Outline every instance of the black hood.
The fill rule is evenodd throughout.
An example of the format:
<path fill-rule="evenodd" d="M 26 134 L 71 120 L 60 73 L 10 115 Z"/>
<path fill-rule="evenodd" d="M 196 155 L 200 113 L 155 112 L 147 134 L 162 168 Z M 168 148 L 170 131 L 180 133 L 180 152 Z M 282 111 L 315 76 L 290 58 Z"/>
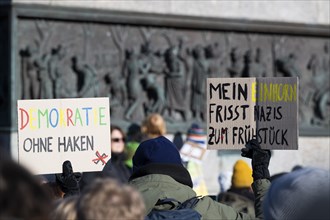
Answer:
<path fill-rule="evenodd" d="M 140 177 L 152 174 L 160 174 L 167 175 L 171 177 L 175 180 L 180 183 L 188 186 L 192 188 L 193 186 L 190 174 L 189 173 L 186 168 L 185 169 L 182 165 L 174 164 L 168 164 L 152 163 L 142 167 L 136 171 L 132 174 L 129 180 L 130 181 L 139 177 Z"/>

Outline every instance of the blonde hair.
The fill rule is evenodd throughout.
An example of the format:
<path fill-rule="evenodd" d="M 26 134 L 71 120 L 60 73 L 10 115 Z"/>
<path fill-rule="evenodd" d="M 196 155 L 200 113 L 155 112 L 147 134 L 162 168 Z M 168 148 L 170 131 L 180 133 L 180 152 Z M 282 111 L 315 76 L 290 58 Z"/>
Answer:
<path fill-rule="evenodd" d="M 147 138 L 155 138 L 159 136 L 165 135 L 167 131 L 166 128 L 166 123 L 162 116 L 160 114 L 154 113 L 152 114 L 150 114 L 143 123 L 141 127 L 141 132 L 146 135 L 149 137 Z"/>
<path fill-rule="evenodd" d="M 121 186 L 115 180 L 107 178 L 109 179 L 98 179 L 85 189 L 87 190 L 83 194 L 79 200 L 78 205 L 78 219 L 132 219 L 143 220 L 145 215 L 145 207 L 144 203 L 140 194 L 130 186 L 127 185 Z"/>
<path fill-rule="evenodd" d="M 50 218 L 55 220 L 59 219 L 72 220 L 77 220 L 77 211 L 76 207 L 78 199 L 78 196 L 72 196 L 62 199 L 58 200 L 58 202 L 55 207 L 54 211 L 51 213 Z"/>

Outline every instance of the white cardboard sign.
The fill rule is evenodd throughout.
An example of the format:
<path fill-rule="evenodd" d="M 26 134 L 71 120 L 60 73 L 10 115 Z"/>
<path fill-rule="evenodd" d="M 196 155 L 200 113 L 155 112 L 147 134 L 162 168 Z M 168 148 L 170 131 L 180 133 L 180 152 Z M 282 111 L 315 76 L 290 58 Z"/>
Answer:
<path fill-rule="evenodd" d="M 253 138 L 257 139 L 263 149 L 298 149 L 298 78 L 294 77 L 272 77 L 267 78 L 207 78 L 207 141 L 208 149 L 240 149 L 244 147 L 247 141 Z"/>
<path fill-rule="evenodd" d="M 198 143 L 191 141 L 186 141 L 180 150 L 180 152 L 181 156 L 184 161 L 193 161 L 199 163 L 203 162 L 202 161 L 205 157 L 207 153 L 206 143 Z"/>
<path fill-rule="evenodd" d="M 74 172 L 101 171 L 106 163 L 111 157 L 110 138 L 110 123 L 109 98 L 78 98 L 76 99 L 55 99 L 33 100 L 19 100 L 18 103 L 18 162 L 28 168 L 35 174 L 62 173 L 62 163 L 67 160 L 71 161 Z"/>

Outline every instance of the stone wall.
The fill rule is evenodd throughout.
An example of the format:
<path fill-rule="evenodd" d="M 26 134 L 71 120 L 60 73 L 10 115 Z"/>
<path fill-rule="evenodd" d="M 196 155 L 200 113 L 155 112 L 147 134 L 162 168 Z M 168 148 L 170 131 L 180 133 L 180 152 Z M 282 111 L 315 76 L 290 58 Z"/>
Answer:
<path fill-rule="evenodd" d="M 152 13 L 181 15 L 207 17 L 212 17 L 236 19 L 270 21 L 281 22 L 330 25 L 330 5 L 329 1 L 230 1 L 177 1 L 173 0 L 169 1 L 128 1 L 96 0 L 92 1 L 84 0 L 79 1 L 61 0 L 13 0 L 12 3 L 35 4 L 41 4 L 54 6 L 82 7 L 86 8 L 103 9 Z M 271 175 L 273 174 L 285 171 L 290 171 L 295 165 L 310 166 L 314 166 L 329 169 L 329 150 L 330 140 L 329 135 L 325 137 L 299 137 L 299 151 L 273 151 L 273 155 L 270 166 Z M 240 152 L 227 152 L 211 151 L 203 164 L 205 174 L 205 178 L 210 194 L 216 194 L 220 191 L 217 179 L 220 172 L 230 172 L 235 161 L 240 158 Z M 12 150 L 16 144 L 17 134 L 13 132 L 11 140 Z"/>
<path fill-rule="evenodd" d="M 32 3 L 56 6 L 81 7 L 100 9 L 107 9 L 125 11 L 146 12 L 151 13 L 168 14 L 194 16 L 225 18 L 270 21 L 287 22 L 314 24 L 330 24 L 329 10 L 330 6 L 329 1 L 304 1 L 300 0 L 296 1 L 258 1 L 254 0 L 244 1 L 220 1 L 216 0 L 198 1 L 176 0 L 167 0 L 159 1 L 141 0 L 137 1 L 127 0 L 122 1 L 120 0 L 11 0 L 15 3 L 31 4 Z"/>

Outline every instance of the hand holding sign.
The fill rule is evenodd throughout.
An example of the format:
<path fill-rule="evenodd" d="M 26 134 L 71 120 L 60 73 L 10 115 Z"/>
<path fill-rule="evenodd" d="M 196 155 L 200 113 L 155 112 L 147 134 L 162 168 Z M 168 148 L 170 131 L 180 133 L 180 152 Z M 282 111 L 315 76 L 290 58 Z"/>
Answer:
<path fill-rule="evenodd" d="M 254 180 L 263 179 L 269 179 L 270 177 L 269 171 L 268 168 L 271 155 L 270 151 L 261 149 L 260 145 L 259 144 L 256 139 L 251 139 L 253 140 L 248 141 L 246 145 L 246 147 L 241 149 L 241 155 L 248 158 L 252 159 L 252 164 L 253 172 L 252 177 L 253 175 Z"/>
<path fill-rule="evenodd" d="M 79 173 L 73 173 L 73 171 L 72 166 L 70 161 L 65 161 L 62 166 L 62 174 L 56 174 L 56 181 L 59 186 L 60 186 L 61 190 L 65 193 L 65 197 L 69 196 L 70 195 L 76 195 L 80 193 L 79 181 L 81 180 L 81 176 L 83 176 Z"/>
<path fill-rule="evenodd" d="M 298 78 L 294 77 L 272 77 L 267 78 L 207 78 L 207 129 L 208 134 L 207 138 L 208 149 L 241 149 L 250 139 L 257 139 L 262 149 L 298 149 Z"/>

